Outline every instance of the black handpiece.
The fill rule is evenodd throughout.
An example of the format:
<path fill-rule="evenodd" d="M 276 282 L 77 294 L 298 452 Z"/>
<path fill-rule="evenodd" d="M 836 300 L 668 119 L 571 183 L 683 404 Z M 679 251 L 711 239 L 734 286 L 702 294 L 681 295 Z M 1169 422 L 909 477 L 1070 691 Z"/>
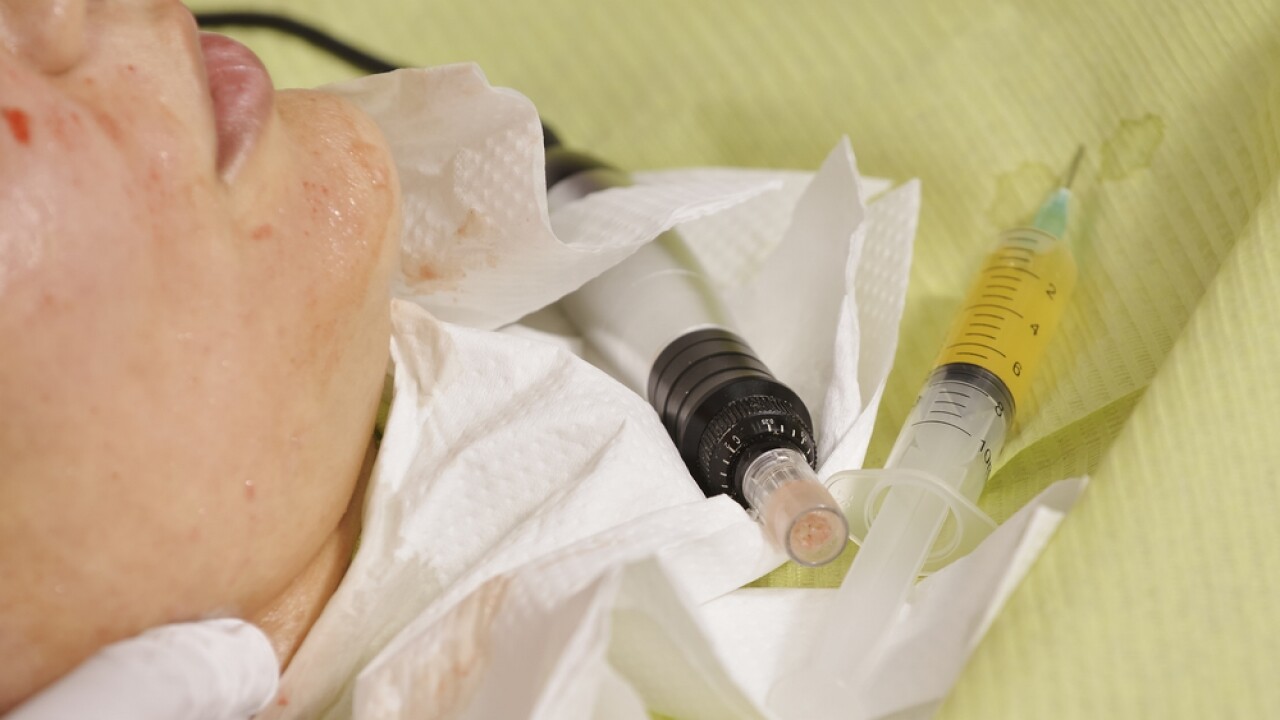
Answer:
<path fill-rule="evenodd" d="M 698 264 L 678 234 L 670 230 L 562 301 L 562 307 L 613 375 L 649 399 L 693 477 L 707 495 L 727 494 L 758 515 L 772 539 L 798 563 L 821 566 L 838 556 L 848 539 L 843 513 L 814 473 L 815 445 L 810 414 L 798 396 L 774 376 L 745 341 L 732 330 L 726 314 Z M 547 148 L 548 205 L 553 212 L 590 194 L 631 184 L 628 175 L 591 157 L 553 145 Z"/>

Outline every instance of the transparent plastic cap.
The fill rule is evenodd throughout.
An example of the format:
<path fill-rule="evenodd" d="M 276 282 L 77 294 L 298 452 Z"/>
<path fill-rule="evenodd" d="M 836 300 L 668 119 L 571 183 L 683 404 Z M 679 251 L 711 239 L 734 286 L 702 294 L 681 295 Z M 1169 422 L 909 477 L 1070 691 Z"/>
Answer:
<path fill-rule="evenodd" d="M 797 563 L 808 566 L 820 566 L 830 562 L 840 555 L 848 540 L 848 525 L 842 509 L 818 478 L 801 453 L 788 448 L 771 450 L 756 458 L 746 470 L 743 482 L 743 492 L 751 507 L 756 510 L 770 538 Z"/>

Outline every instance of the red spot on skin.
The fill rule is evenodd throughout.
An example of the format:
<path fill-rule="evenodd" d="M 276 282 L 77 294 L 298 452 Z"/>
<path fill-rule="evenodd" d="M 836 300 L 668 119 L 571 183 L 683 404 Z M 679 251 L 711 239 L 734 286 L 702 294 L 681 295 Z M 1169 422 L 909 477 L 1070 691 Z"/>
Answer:
<path fill-rule="evenodd" d="M 256 495 L 256 488 L 252 480 L 246 480 L 244 484 L 246 499 L 252 501 Z"/>
<path fill-rule="evenodd" d="M 23 145 L 29 145 L 30 141 L 30 134 L 29 117 L 24 111 L 14 108 L 3 108 L 0 112 L 3 116 L 9 127 L 11 133 L 17 142 Z"/>
<path fill-rule="evenodd" d="M 120 126 L 111 115 L 101 112 L 94 112 L 95 118 L 105 133 L 118 143 L 124 142 L 125 134 Z"/>
<path fill-rule="evenodd" d="M 274 232 L 272 225 L 268 223 L 257 226 L 251 233 L 252 239 L 261 241 L 272 237 Z"/>
<path fill-rule="evenodd" d="M 83 127 L 81 117 L 75 112 L 58 111 L 53 114 L 48 123 L 51 135 L 61 144 L 68 147 L 75 145 L 77 140 L 81 137 Z"/>
<path fill-rule="evenodd" d="M 427 263 L 424 263 L 417 268 L 416 277 L 421 280 L 426 281 L 437 279 L 439 278 L 439 274 L 431 264 Z"/>
<path fill-rule="evenodd" d="M 280 695 L 277 699 L 276 704 L 281 707 L 285 707 L 289 705 L 289 701 L 288 697 L 284 695 Z"/>
<path fill-rule="evenodd" d="M 133 73 L 137 72 L 136 71 L 136 66 L 133 64 L 127 64 L 126 67 L 128 72 Z"/>

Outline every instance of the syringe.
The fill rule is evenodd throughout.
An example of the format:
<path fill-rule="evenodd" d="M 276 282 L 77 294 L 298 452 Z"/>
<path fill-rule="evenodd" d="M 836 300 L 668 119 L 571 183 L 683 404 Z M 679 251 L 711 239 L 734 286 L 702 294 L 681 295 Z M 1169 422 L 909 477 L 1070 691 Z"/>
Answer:
<path fill-rule="evenodd" d="M 810 415 L 798 395 L 774 377 L 743 339 L 731 330 L 726 313 L 682 239 L 670 230 L 562 301 L 560 306 L 617 378 L 651 401 L 692 475 L 706 495 L 725 493 L 756 513 L 772 540 L 796 562 L 812 566 L 828 563 L 840 554 L 849 539 L 844 513 L 814 472 L 815 446 Z M 553 146 L 547 149 L 548 206 L 553 210 L 593 193 L 631 184 L 627 175 L 588 156 Z"/>
<path fill-rule="evenodd" d="M 949 513 L 948 493 L 952 491 L 973 502 L 979 497 L 1035 371 L 1075 284 L 1076 266 L 1064 237 L 1072 181 L 1084 148 L 1079 149 L 1061 185 L 1042 206 L 1031 226 L 1005 232 L 986 260 L 947 337 L 941 353 L 882 470 L 857 471 L 860 476 L 876 475 L 889 489 L 832 604 L 817 650 L 805 667 L 781 679 L 770 693 L 769 704 L 785 717 L 832 718 L 854 715 L 868 675 L 883 651 L 886 637 L 928 558 L 947 549 L 935 545 Z"/>

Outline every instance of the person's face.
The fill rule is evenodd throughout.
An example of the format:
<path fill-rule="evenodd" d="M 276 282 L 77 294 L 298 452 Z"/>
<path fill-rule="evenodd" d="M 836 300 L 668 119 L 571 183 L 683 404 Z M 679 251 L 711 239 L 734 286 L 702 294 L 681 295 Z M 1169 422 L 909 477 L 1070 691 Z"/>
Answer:
<path fill-rule="evenodd" d="M 0 712 L 103 645 L 163 622 L 252 612 L 281 592 L 329 535 L 349 502 L 366 446 L 385 370 L 389 330 L 387 286 L 399 225 L 397 185 L 382 138 L 366 118 L 335 97 L 313 92 L 275 92 L 261 64 L 237 43 L 198 34 L 191 16 L 176 0 L 0 0 L 0 579 Z"/>

